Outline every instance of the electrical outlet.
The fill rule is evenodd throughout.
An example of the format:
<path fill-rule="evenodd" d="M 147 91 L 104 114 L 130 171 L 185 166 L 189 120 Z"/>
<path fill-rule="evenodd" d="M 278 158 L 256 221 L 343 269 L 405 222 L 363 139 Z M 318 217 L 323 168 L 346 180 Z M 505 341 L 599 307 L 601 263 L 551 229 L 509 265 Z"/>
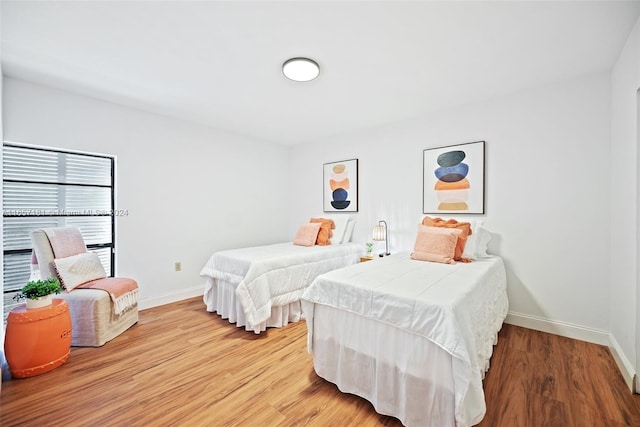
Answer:
<path fill-rule="evenodd" d="M 181 262 L 175 262 L 174 268 L 175 266 L 175 271 L 177 272 L 181 271 L 182 267 Z"/>

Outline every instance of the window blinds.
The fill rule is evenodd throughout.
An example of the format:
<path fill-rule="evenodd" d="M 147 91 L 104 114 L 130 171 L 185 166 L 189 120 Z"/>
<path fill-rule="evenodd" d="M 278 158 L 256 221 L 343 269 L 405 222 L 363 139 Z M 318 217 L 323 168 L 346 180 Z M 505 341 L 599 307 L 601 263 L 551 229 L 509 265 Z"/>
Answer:
<path fill-rule="evenodd" d="M 21 288 L 29 280 L 31 249 L 30 232 L 34 229 L 67 226 L 74 226 L 79 228 L 89 249 L 97 252 L 107 272 L 114 273 L 114 195 L 114 157 L 4 143 L 3 148 L 3 218 L 4 280 L 5 306 L 8 293 L 12 293 Z"/>

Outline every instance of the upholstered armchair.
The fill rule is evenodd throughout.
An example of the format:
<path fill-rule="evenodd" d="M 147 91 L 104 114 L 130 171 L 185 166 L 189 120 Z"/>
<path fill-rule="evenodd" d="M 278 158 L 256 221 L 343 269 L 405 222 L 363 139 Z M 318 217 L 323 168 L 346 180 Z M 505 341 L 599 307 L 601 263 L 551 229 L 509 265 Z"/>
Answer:
<path fill-rule="evenodd" d="M 32 269 L 36 267 L 42 280 L 52 277 L 58 278 L 66 291 L 54 297 L 64 299 L 68 305 L 72 323 L 72 346 L 101 346 L 125 331 L 138 321 L 137 283 L 132 279 L 107 277 L 96 253 L 88 252 L 80 230 L 72 226 L 35 230 L 30 234 L 33 246 Z"/>

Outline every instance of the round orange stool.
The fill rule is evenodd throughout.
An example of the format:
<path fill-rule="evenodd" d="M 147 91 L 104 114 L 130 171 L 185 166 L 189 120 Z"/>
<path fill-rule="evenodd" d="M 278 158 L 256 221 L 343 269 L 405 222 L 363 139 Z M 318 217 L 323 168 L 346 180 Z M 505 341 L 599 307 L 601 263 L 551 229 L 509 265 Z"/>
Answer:
<path fill-rule="evenodd" d="M 71 339 L 71 320 L 67 303 L 61 299 L 53 299 L 51 306 L 35 309 L 28 309 L 23 305 L 12 310 L 8 316 L 4 347 L 9 370 L 14 378 L 25 378 L 48 372 L 61 365 L 67 360 L 70 353 Z"/>

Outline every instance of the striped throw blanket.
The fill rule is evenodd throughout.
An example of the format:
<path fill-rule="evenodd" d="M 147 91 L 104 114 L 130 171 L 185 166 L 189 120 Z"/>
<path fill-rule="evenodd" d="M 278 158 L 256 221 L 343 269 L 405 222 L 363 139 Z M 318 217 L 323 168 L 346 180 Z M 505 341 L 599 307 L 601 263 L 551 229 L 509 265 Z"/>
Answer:
<path fill-rule="evenodd" d="M 114 305 L 114 311 L 117 316 L 128 309 L 137 305 L 138 293 L 138 286 L 135 280 L 127 278 L 117 278 L 107 277 L 105 278 L 89 281 L 77 287 L 76 289 L 98 289 L 106 291 L 110 296 Z M 61 227 L 63 228 L 47 229 L 43 230 L 47 236 L 52 248 L 55 260 L 76 255 L 87 251 L 87 249 L 79 229 L 72 227 Z"/>

